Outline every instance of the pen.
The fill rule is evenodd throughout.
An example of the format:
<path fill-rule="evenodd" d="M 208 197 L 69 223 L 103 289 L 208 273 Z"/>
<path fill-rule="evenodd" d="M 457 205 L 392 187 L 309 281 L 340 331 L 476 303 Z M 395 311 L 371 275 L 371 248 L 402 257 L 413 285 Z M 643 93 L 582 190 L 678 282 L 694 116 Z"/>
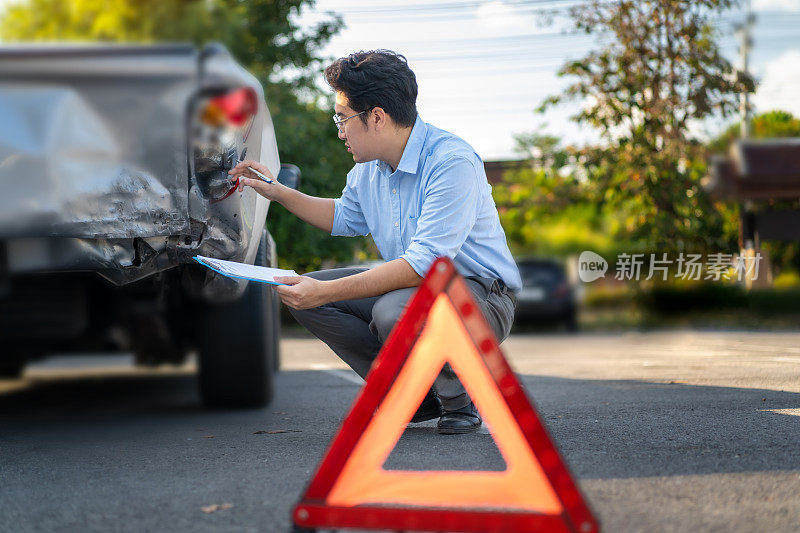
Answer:
<path fill-rule="evenodd" d="M 251 167 L 246 167 L 246 168 L 254 173 L 261 179 L 266 182 L 271 184 L 275 182 L 271 179 L 267 178 L 265 175 Z"/>

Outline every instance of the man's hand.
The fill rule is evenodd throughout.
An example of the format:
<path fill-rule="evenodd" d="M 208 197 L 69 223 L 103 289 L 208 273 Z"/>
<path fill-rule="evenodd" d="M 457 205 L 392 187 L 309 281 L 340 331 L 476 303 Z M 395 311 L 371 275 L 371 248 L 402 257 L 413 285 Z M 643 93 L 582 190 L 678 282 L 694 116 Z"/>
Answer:
<path fill-rule="evenodd" d="M 305 309 L 317 307 L 330 302 L 378 296 L 397 289 L 419 286 L 422 280 L 406 260 L 399 258 L 360 273 L 328 281 L 322 281 L 306 276 L 277 276 L 274 280 L 287 285 L 279 285 L 275 288 L 284 304 L 295 309 Z"/>
<path fill-rule="evenodd" d="M 305 309 L 317 307 L 333 300 L 327 293 L 327 289 L 326 282 L 305 276 L 287 276 L 285 277 L 274 277 L 275 281 L 287 284 L 276 286 L 276 290 L 283 302 L 288 306 L 295 309 Z"/>
<path fill-rule="evenodd" d="M 306 195 L 289 187 L 282 185 L 272 176 L 267 167 L 255 161 L 247 160 L 241 162 L 229 171 L 231 178 L 238 179 L 238 187 L 240 192 L 246 187 L 251 187 L 260 195 L 270 200 L 278 202 L 291 212 L 306 222 L 328 233 L 332 231 L 335 208 L 333 199 L 315 197 Z M 275 182 L 270 184 L 259 178 L 246 167 L 251 167 Z"/>
<path fill-rule="evenodd" d="M 290 189 L 277 181 L 272 175 L 266 166 L 258 162 L 250 160 L 246 160 L 241 162 L 229 171 L 231 178 L 238 178 L 238 188 L 240 192 L 247 186 L 253 188 L 259 194 L 270 200 L 276 201 L 280 203 L 285 195 L 285 191 Z M 246 167 L 251 167 L 273 181 L 271 184 L 264 181 Z"/>

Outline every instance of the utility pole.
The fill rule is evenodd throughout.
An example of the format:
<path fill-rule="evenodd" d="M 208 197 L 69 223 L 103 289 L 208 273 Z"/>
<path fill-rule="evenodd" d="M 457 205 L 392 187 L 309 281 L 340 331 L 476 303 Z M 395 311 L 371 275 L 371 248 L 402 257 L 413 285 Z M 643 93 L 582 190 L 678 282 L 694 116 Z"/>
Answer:
<path fill-rule="evenodd" d="M 754 229 L 754 207 L 751 201 L 747 200 L 740 207 L 740 220 L 742 236 L 740 255 L 744 260 L 745 271 L 744 282 L 746 289 L 769 286 L 770 282 L 770 263 L 767 256 L 761 254 L 759 238 L 757 233 Z M 755 20 L 755 16 L 751 10 L 751 0 L 745 0 L 745 16 L 743 22 L 735 27 L 740 41 L 740 61 L 739 70 L 742 75 L 749 76 L 749 55 L 752 44 L 751 30 Z M 748 92 L 744 91 L 739 95 L 740 99 L 739 111 L 740 115 L 740 139 L 748 139 L 750 135 L 751 112 Z"/>
<path fill-rule="evenodd" d="M 750 48 L 753 43 L 751 36 L 751 30 L 755 20 L 755 16 L 751 10 L 751 0 L 745 0 L 745 16 L 744 21 L 736 26 L 737 33 L 740 40 L 740 65 L 739 70 L 744 75 L 749 75 L 749 56 Z M 749 92 L 742 92 L 740 95 L 740 104 L 739 108 L 740 118 L 740 136 L 745 139 L 750 136 L 750 118 Z"/>

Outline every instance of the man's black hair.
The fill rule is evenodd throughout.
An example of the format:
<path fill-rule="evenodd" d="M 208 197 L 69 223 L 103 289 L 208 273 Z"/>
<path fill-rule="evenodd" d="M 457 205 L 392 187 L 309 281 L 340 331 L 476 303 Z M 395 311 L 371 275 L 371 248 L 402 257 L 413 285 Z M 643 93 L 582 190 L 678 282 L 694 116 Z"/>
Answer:
<path fill-rule="evenodd" d="M 327 83 L 336 91 L 341 92 L 347 97 L 350 106 L 355 112 L 370 111 L 376 107 L 381 107 L 400 127 L 410 127 L 414 125 L 417 116 L 416 101 L 418 90 L 415 76 L 409 67 L 404 56 L 389 50 L 358 51 L 335 61 L 324 70 Z M 367 113 L 359 117 L 366 123 Z"/>

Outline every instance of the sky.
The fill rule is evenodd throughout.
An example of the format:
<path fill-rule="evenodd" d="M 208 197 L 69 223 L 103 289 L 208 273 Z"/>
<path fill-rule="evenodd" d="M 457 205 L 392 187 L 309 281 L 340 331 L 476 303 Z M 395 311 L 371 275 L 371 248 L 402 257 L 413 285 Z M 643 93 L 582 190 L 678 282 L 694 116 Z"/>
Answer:
<path fill-rule="evenodd" d="M 543 115 L 533 111 L 547 97 L 558 93 L 570 80 L 556 76 L 557 69 L 567 60 L 580 58 L 598 44 L 593 36 L 565 34 L 567 22 L 557 17 L 548 26 L 538 11 L 542 8 L 563 8 L 575 0 L 408 0 L 366 1 L 318 0 L 313 9 L 305 9 L 299 17 L 303 25 L 313 25 L 331 11 L 341 14 L 346 26 L 322 51 L 324 56 L 341 57 L 358 50 L 385 48 L 402 53 L 415 73 L 419 88 L 418 109 L 424 121 L 463 137 L 486 161 L 516 158 L 513 135 L 524 132 L 539 131 L 560 136 L 565 144 L 581 144 L 597 139 L 596 131 L 569 121 L 579 104 L 563 105 Z M 800 0 L 752 0 L 752 9 L 756 16 L 750 60 L 750 70 L 761 83 L 752 100 L 757 112 L 780 108 L 800 115 Z M 744 18 L 743 9 L 737 9 L 724 14 L 720 27 L 724 36 L 718 41 L 726 58 L 738 65 L 739 43 L 732 26 Z M 702 138 L 712 137 L 735 118 L 710 120 L 696 126 L 696 133 Z"/>

